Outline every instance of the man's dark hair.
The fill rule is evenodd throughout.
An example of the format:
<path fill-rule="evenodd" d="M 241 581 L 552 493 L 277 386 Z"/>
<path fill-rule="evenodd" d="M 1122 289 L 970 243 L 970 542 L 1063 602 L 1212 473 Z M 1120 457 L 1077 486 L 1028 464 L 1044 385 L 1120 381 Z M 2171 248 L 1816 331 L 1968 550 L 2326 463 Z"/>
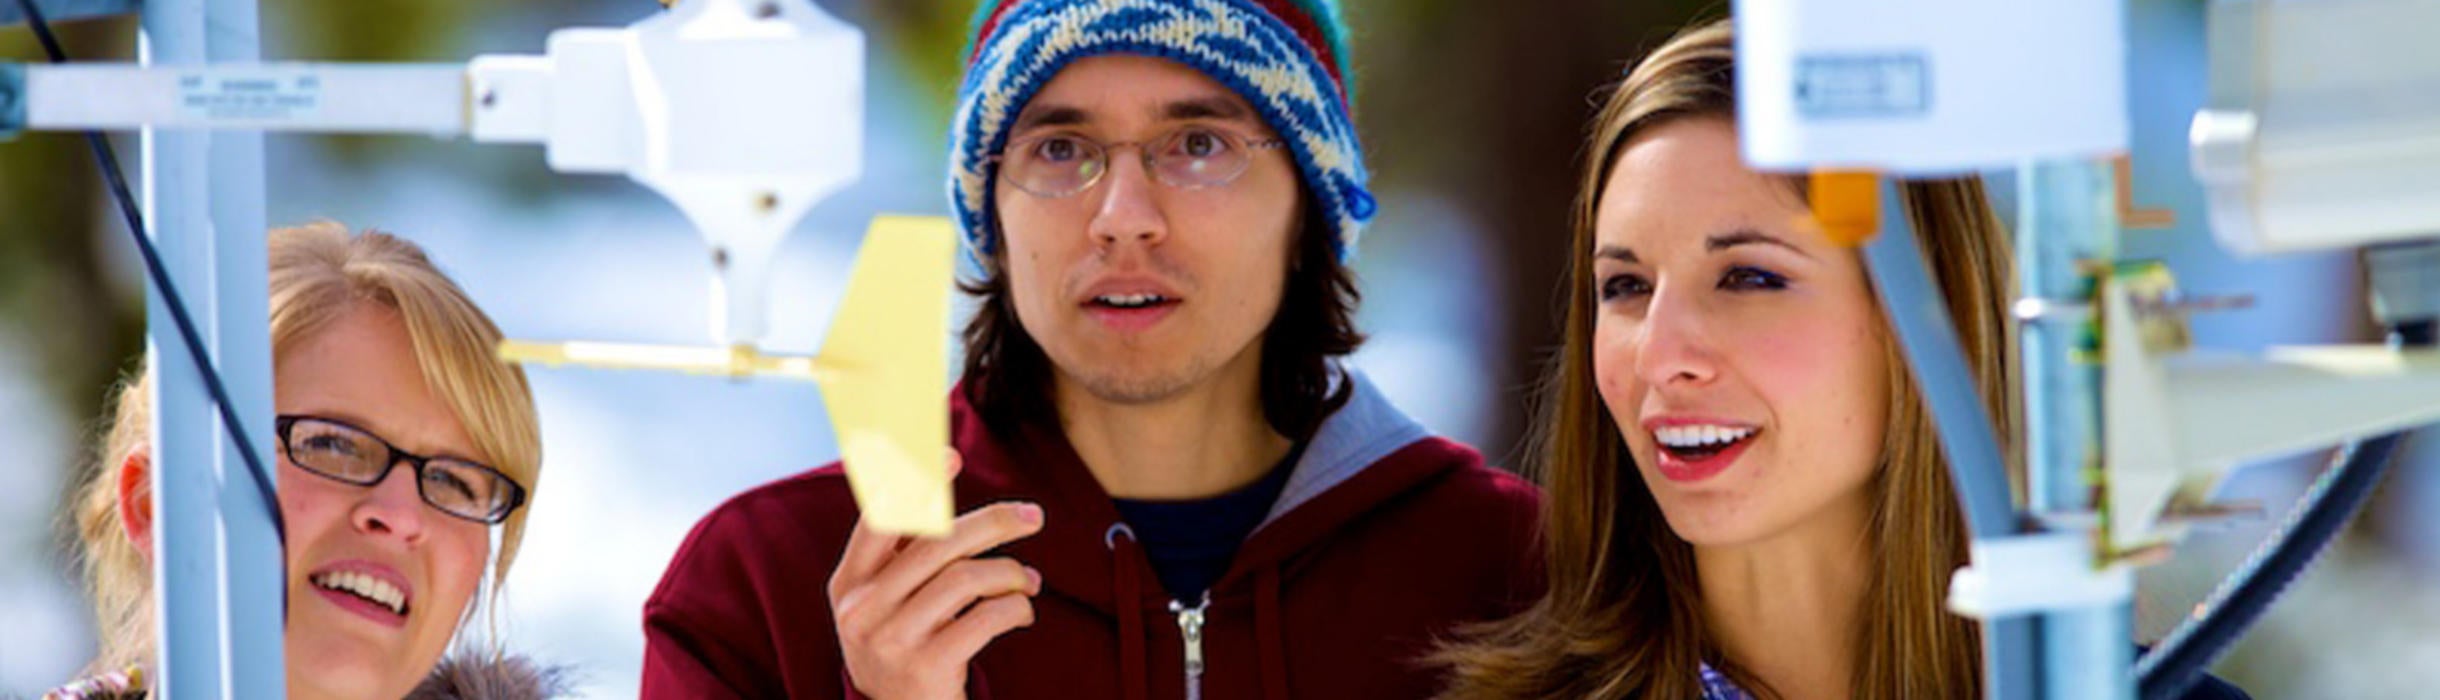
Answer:
<path fill-rule="evenodd" d="M 1267 422 L 1277 433 L 1300 442 L 1310 437 L 1324 418 L 1347 402 L 1350 388 L 1330 389 L 1337 359 L 1354 351 L 1365 339 L 1354 327 L 1354 311 L 1360 299 L 1352 271 L 1342 263 L 1332 243 L 1331 227 L 1314 206 L 1304 206 L 1303 224 L 1297 234 L 1279 308 L 1263 335 L 1259 394 Z M 980 279 L 960 282 L 961 290 L 982 302 L 963 332 L 966 352 L 962 386 L 968 400 L 994 432 L 1009 432 L 1029 419 L 1054 415 L 1052 371 L 1049 359 L 1020 324 L 1000 257 L 1006 249 L 1005 236 L 993 236 L 1001 241 Z"/>

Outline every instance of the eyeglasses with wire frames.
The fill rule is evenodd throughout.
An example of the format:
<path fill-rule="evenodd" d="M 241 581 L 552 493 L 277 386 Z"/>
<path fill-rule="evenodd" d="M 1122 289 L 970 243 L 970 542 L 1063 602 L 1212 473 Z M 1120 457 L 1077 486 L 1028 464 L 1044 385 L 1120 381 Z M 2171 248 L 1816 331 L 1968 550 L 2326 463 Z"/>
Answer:
<path fill-rule="evenodd" d="M 1286 140 L 1255 138 L 1207 126 L 1185 126 L 1151 140 L 1103 143 L 1072 133 L 1057 133 L 1020 139 L 986 160 L 998 165 L 1010 184 L 1027 193 L 1044 198 L 1064 198 L 1092 188 L 1109 169 L 1110 153 L 1121 148 L 1135 148 L 1140 152 L 1145 170 L 1162 183 L 1177 189 L 1199 189 L 1226 185 L 1241 175 L 1251 163 L 1251 151 L 1284 148 Z"/>
<path fill-rule="evenodd" d="M 364 429 L 333 419 L 313 416 L 281 415 L 274 422 L 283 450 L 290 462 L 307 472 L 346 484 L 369 487 L 379 484 L 398 463 L 406 463 L 415 473 L 420 499 L 437 510 L 456 518 L 489 524 L 500 524 L 527 499 L 525 489 L 505 474 L 487 466 L 455 458 L 422 456 L 404 451 Z"/>

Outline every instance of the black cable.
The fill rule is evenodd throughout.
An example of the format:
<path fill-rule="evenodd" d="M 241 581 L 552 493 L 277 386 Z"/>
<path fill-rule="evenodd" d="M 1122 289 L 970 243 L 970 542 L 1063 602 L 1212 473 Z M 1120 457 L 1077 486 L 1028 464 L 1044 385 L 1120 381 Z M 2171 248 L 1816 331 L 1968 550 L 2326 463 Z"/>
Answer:
<path fill-rule="evenodd" d="M 2206 600 L 2202 616 L 2189 618 L 2137 663 L 2138 696 L 2146 700 L 2169 700 L 2180 697 L 2201 678 L 2206 669 L 2235 643 L 2312 563 L 2365 504 L 2390 465 L 2390 455 L 2406 434 L 2405 430 L 2372 438 L 2341 450 L 2333 459 L 2335 465 L 2304 494 L 2287 522 Z M 2433 323 L 2401 324 L 2393 330 L 2393 342 L 2402 346 L 2428 348 L 2434 344 Z"/>
<path fill-rule="evenodd" d="M 2392 342 L 2402 347 L 2416 347 L 2427 348 L 2440 345 L 2440 319 L 2426 318 L 2395 324 L 2392 329 Z"/>
<path fill-rule="evenodd" d="M 272 477 L 255 449 L 235 411 L 219 373 L 205 352 L 201 336 L 146 230 L 133 196 L 106 137 L 97 132 L 88 131 L 83 133 L 123 216 L 150 277 L 163 296 L 175 326 L 220 415 L 223 426 L 247 466 L 280 541 L 285 542 L 284 519 L 280 511 Z M 53 63 L 65 63 L 65 53 L 33 0 L 16 0 L 34 33 Z"/>

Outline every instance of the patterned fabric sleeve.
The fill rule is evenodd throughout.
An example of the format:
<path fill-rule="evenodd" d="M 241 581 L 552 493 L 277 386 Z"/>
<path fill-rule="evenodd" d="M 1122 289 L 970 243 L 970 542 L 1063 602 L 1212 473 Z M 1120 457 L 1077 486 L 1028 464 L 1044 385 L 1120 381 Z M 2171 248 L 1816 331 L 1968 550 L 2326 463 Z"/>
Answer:
<path fill-rule="evenodd" d="M 1753 700 L 1752 696 L 1706 662 L 1700 668 L 1702 691 L 1702 700 Z"/>

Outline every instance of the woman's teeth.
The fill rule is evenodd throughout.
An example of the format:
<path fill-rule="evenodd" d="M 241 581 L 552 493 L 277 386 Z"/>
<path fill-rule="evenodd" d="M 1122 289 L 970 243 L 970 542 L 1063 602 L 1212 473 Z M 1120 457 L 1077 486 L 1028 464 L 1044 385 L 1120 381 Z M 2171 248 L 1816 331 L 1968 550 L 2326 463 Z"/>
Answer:
<path fill-rule="evenodd" d="M 1661 427 L 1653 431 L 1654 437 L 1662 446 L 1673 449 L 1691 449 L 1724 446 L 1748 438 L 1756 432 L 1756 428 L 1713 425 L 1686 425 Z"/>
<path fill-rule="evenodd" d="M 367 575 L 345 572 L 323 574 L 313 577 L 310 582 L 323 588 L 348 593 L 385 606 L 395 613 L 405 615 L 406 598 L 402 591 L 386 581 Z"/>

